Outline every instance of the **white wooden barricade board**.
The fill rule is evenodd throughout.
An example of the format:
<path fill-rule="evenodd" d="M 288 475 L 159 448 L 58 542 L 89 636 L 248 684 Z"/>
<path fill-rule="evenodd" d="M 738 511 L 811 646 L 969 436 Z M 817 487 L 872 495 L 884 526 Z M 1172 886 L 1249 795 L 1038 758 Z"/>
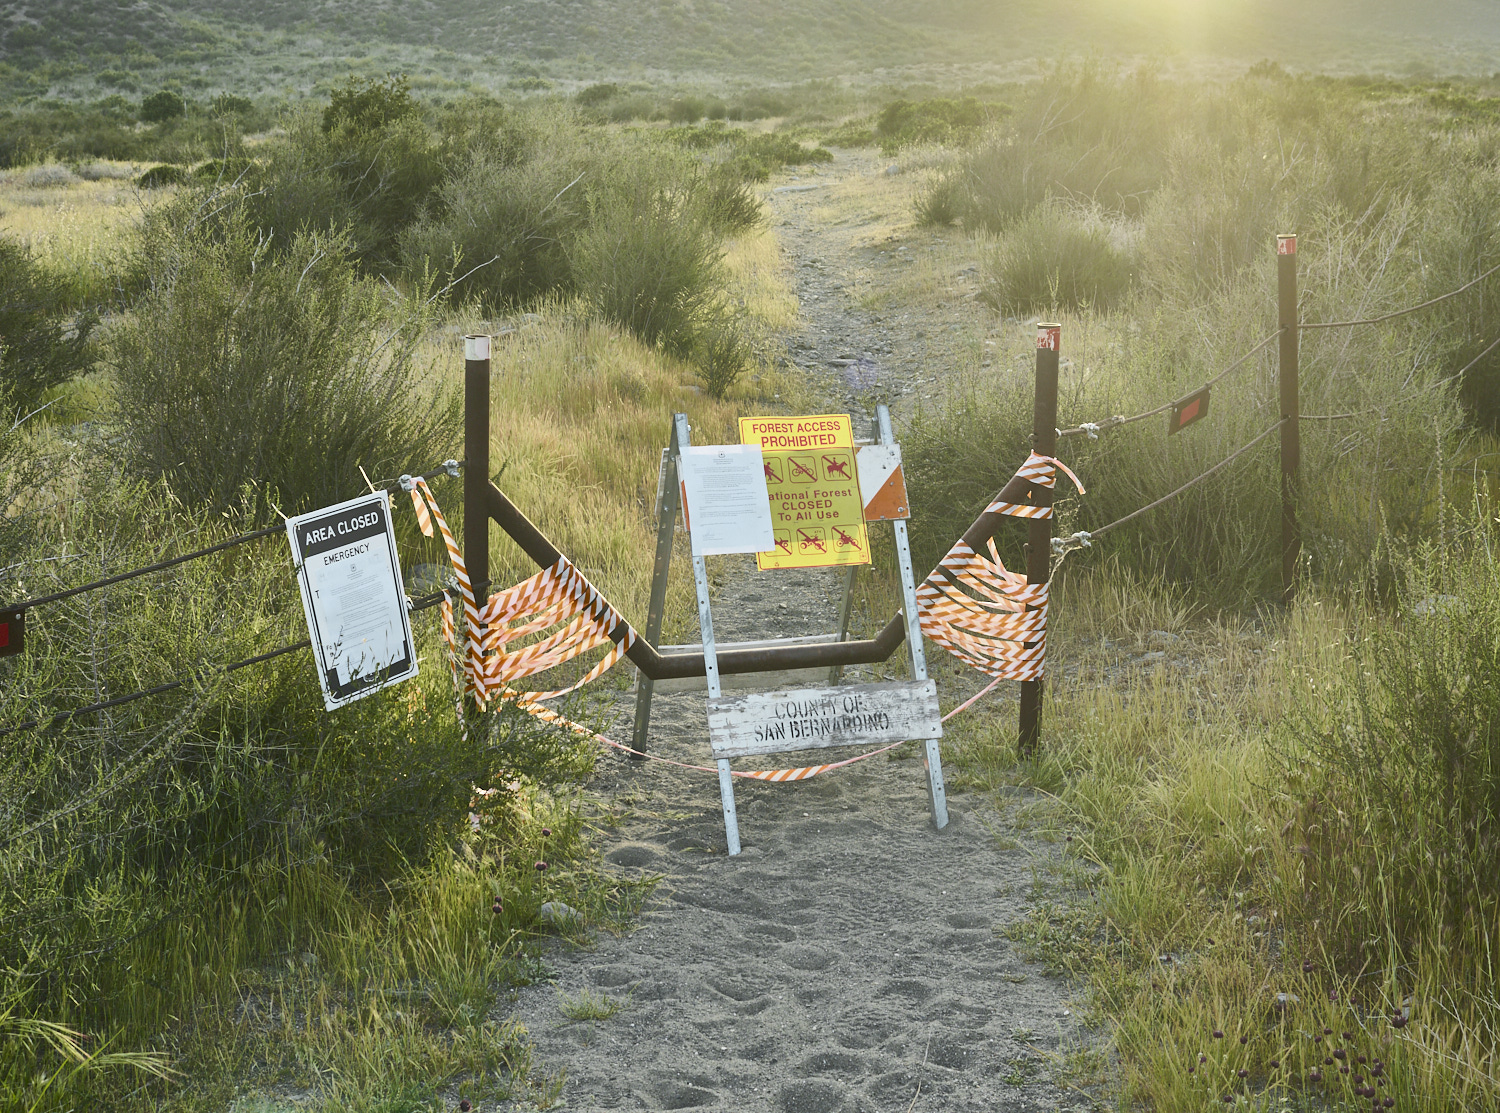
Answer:
<path fill-rule="evenodd" d="M 938 739 L 943 734 L 935 680 L 892 682 L 836 687 L 809 688 L 718 697 L 708 700 L 710 743 L 715 759 L 839 746 L 895 744 L 911 740 Z"/>

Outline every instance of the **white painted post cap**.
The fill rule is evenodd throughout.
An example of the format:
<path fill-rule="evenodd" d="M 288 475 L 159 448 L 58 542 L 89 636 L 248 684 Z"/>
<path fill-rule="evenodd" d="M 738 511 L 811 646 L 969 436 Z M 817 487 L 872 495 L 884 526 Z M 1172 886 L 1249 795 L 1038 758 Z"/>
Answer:
<path fill-rule="evenodd" d="M 491 337 L 485 333 L 481 335 L 468 335 L 464 336 L 465 354 L 465 359 L 469 361 L 482 360 L 489 360 L 491 356 Z"/>

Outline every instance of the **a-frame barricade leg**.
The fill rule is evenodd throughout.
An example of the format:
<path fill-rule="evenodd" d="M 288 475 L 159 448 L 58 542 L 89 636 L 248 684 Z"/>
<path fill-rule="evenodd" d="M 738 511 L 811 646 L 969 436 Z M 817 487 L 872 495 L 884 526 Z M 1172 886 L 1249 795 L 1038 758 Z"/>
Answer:
<path fill-rule="evenodd" d="M 708 695 L 710 701 L 720 698 L 721 688 L 710 604 L 709 587 L 704 556 L 693 555 L 693 564 Z M 720 757 L 717 764 L 728 851 L 731 856 L 738 855 L 741 850 L 730 762 Z M 685 414 L 679 413 L 674 416 L 674 458 L 690 444 L 690 428 Z"/>
<path fill-rule="evenodd" d="M 913 681 L 923 681 L 928 678 L 924 650 L 917 609 L 913 566 L 906 521 L 898 519 L 893 522 L 903 599 L 903 613 Z M 927 739 L 924 743 L 924 760 L 933 826 L 938 829 L 946 827 L 949 820 L 938 739 Z M 889 446 L 895 443 L 889 408 L 882 404 L 877 407 L 880 444 Z"/>
<path fill-rule="evenodd" d="M 680 490 L 677 480 L 676 457 L 676 437 L 674 428 L 671 444 L 663 450 L 656 503 L 657 539 L 650 599 L 644 635 L 647 643 L 659 648 L 675 529 L 680 507 Z M 632 746 L 639 753 L 630 755 L 637 760 L 643 760 L 647 747 L 654 681 L 642 672 L 638 676 Z"/>

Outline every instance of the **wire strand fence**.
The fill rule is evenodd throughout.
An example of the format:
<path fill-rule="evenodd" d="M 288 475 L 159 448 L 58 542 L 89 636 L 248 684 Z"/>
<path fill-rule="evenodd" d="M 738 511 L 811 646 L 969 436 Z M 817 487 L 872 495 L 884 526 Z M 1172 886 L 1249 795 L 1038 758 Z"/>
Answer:
<path fill-rule="evenodd" d="M 1424 302 L 1375 317 L 1342 321 L 1318 322 L 1299 322 L 1299 330 L 1313 330 L 1373 325 L 1387 322 L 1431 307 L 1464 293 L 1495 273 L 1500 272 L 1500 264 L 1497 264 L 1462 286 Z"/>
<path fill-rule="evenodd" d="M 1289 422 L 1347 420 L 1384 412 L 1417 395 L 1420 391 L 1380 406 L 1345 413 L 1284 415 L 1226 457 L 1169 493 L 1106 525 L 1052 540 L 1053 566 L 1061 563 L 1068 553 L 1091 546 L 1092 541 L 1171 501 L 1226 467 Z M 1283 324 L 1200 386 L 1169 402 L 1129 416 L 1117 415 L 1055 431 L 1058 438 L 1082 435 L 1096 441 L 1102 432 L 1138 422 L 1173 410 L 1222 381 L 1233 372 L 1245 366 L 1257 355 L 1285 334 L 1290 326 Z M 1373 317 L 1330 322 L 1296 322 L 1297 331 L 1373 326 L 1404 317 L 1443 303 L 1470 290 L 1500 270 L 1499 263 L 1454 290 L 1411 306 Z M 1500 337 L 1496 337 L 1464 366 L 1441 380 L 1447 383 L 1463 377 L 1500 346 Z"/>
<path fill-rule="evenodd" d="M 84 706 L 35 718 L 0 729 L 0 737 L 42 726 L 55 727 L 80 716 L 93 714 L 188 687 L 214 676 L 226 675 L 312 646 L 311 639 L 303 639 L 271 651 L 224 665 L 206 666 L 188 676 Z M 286 533 L 286 525 L 282 523 L 236 536 L 192 552 L 77 586 L 1 607 L 2 611 L 24 613 L 32 609 L 133 580 L 265 538 Z M 446 597 L 446 591 L 438 591 L 414 600 L 408 600 L 408 612 L 415 613 L 440 605 Z M 457 477 L 462 461 L 450 459 L 419 477 L 425 481 L 443 476 Z M 378 484 L 367 481 L 371 491 L 390 489 L 413 477 L 403 477 Z"/>
<path fill-rule="evenodd" d="M 1299 421 L 1342 421 L 1381 412 L 1394 404 L 1338 414 L 1284 415 L 1234 451 L 1169 493 L 1105 525 L 1051 541 L 1054 566 L 1070 552 L 1091 546 L 1091 542 L 1184 494 L 1239 459 L 1273 433 Z M 73 719 L 181 689 L 216 675 L 226 675 L 312 646 L 308 638 L 256 656 L 195 671 L 191 676 L 0 729 L 0 737 L 43 725 L 56 726 Z M 156 573 L 283 532 L 285 525 L 276 525 L 229 538 L 210 546 L 118 574 L 6 606 L 8 612 L 25 611 Z M 1290 325 L 1281 325 L 1196 389 L 1169 402 L 1129 416 L 1117 415 L 1055 431 L 1058 438 L 1083 435 L 1095 441 L 1101 432 L 1125 426 L 1168 412 L 1221 382 L 1285 335 Z M 1458 288 L 1418 304 L 1370 318 L 1322 322 L 1295 322 L 1298 331 L 1378 325 L 1425 310 L 1465 293 L 1500 270 L 1499 263 Z M 441 604 L 446 592 L 439 591 L 407 604 L 413 613 Z M 1499 336 L 1448 380 L 1463 376 L 1500 345 Z M 421 477 L 457 476 L 461 463 L 450 459 Z M 379 486 L 388 489 L 399 482 L 390 479 Z"/>
<path fill-rule="evenodd" d="M 1183 400 L 1210 388 L 1244 365 L 1281 336 L 1284 330 L 1278 328 L 1204 384 L 1173 400 L 1149 410 L 1129 416 L 1115 415 L 1096 422 L 1086 422 L 1070 428 L 1056 430 L 1057 436 L 1062 437 L 1086 435 L 1091 439 L 1097 439 L 1100 432 L 1131 424 L 1172 410 Z"/>

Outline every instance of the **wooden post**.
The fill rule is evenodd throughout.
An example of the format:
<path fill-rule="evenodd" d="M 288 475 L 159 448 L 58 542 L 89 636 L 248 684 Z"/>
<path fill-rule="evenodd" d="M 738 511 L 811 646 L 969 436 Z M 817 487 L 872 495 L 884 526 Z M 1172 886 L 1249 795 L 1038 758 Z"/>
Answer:
<path fill-rule="evenodd" d="M 1039 323 L 1038 327 L 1035 372 L 1034 419 L 1032 450 L 1041 456 L 1055 455 L 1061 324 Z M 1021 681 L 1018 753 L 1023 760 L 1033 756 L 1039 744 L 1044 680 Z M 1050 578 L 1052 518 L 1028 519 L 1028 541 L 1026 546 L 1028 584 L 1046 584 Z M 1054 489 L 1035 485 L 1032 491 L 1034 505 L 1052 506 Z"/>
<path fill-rule="evenodd" d="M 1280 411 L 1283 422 L 1280 429 L 1282 596 L 1284 602 L 1292 602 L 1296 589 L 1296 569 L 1300 553 L 1300 534 L 1297 517 L 1300 460 L 1299 399 L 1299 325 L 1297 301 L 1296 234 L 1286 234 L 1277 236 L 1278 292 L 1278 325 L 1281 330 L 1279 349 L 1279 387 Z"/>

